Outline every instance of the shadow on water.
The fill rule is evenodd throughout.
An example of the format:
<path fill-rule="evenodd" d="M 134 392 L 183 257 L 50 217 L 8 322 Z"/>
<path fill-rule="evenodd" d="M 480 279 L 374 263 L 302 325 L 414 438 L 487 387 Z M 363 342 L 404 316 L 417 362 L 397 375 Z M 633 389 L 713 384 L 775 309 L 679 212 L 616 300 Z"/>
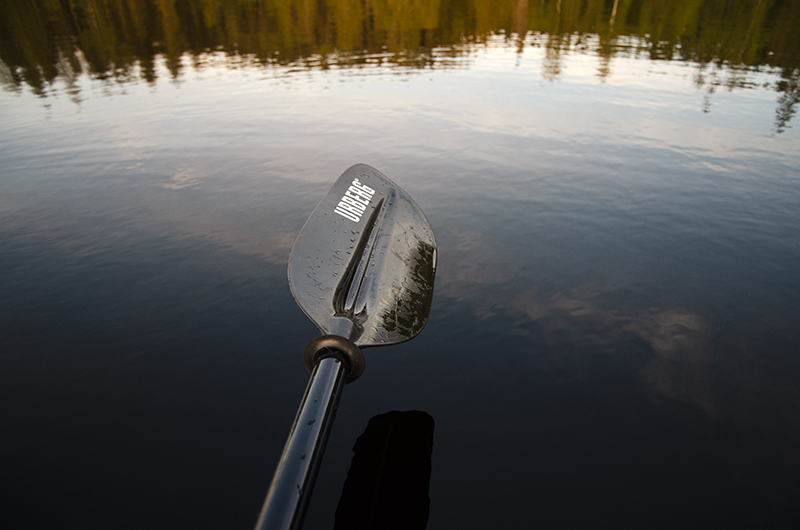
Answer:
<path fill-rule="evenodd" d="M 353 448 L 354 455 L 337 509 L 334 530 L 389 529 L 422 530 L 426 528 L 430 510 L 430 500 L 428 495 L 431 473 L 431 457 L 433 450 L 434 419 L 423 411 L 393 411 L 371 418 L 365 431 L 359 436 Z"/>
<path fill-rule="evenodd" d="M 560 76 L 567 54 L 598 56 L 597 76 L 602 80 L 613 76 L 614 59 L 629 57 L 696 64 L 695 85 L 710 97 L 716 90 L 757 88 L 747 75 L 768 68 L 781 78 L 770 88 L 778 93 L 774 130 L 782 132 L 795 114 L 800 94 L 800 39 L 796 30 L 800 22 L 800 3 L 788 0 L 682 0 L 673 2 L 621 0 L 501 0 L 442 0 L 420 4 L 408 0 L 402 2 L 335 0 L 311 3 L 296 0 L 176 1 L 132 0 L 110 3 L 99 0 L 67 0 L 60 2 L 9 0 L 0 5 L 0 82 L 7 90 L 20 91 L 24 84 L 41 97 L 54 93 L 58 82 L 77 103 L 81 100 L 78 78 L 84 73 L 100 83 L 156 82 L 161 62 L 177 82 L 187 67 L 198 69 L 222 65 L 233 69 L 248 66 L 311 69 L 384 67 L 409 71 L 462 67 L 468 63 L 470 55 L 497 36 L 521 52 L 529 45 L 547 50 L 541 75 L 552 82 Z"/>

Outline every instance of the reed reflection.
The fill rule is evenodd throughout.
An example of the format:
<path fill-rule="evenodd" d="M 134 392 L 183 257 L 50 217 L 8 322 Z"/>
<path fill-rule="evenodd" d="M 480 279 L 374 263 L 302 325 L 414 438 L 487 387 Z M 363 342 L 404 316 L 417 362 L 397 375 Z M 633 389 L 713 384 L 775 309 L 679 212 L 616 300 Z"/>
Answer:
<path fill-rule="evenodd" d="M 552 80 L 558 78 L 567 52 L 599 56 L 598 77 L 613 76 L 613 58 L 631 56 L 654 60 L 677 60 L 698 64 L 697 87 L 712 92 L 718 88 L 752 88 L 742 73 L 767 67 L 780 72 L 780 80 L 771 88 L 779 92 L 776 127 L 781 132 L 796 111 L 800 73 L 800 3 L 789 0 L 564 0 L 434 0 L 426 3 L 415 0 L 326 0 L 310 3 L 299 0 L 126 0 L 110 3 L 99 0 L 7 0 L 0 4 L 0 81 L 6 89 L 20 91 L 25 84 L 40 96 L 48 96 L 57 80 L 65 84 L 69 93 L 77 91 L 75 80 L 82 72 L 99 81 L 156 80 L 158 60 L 163 60 L 174 79 L 180 78 L 187 54 L 195 68 L 201 68 L 208 52 L 221 52 L 233 67 L 243 64 L 269 66 L 293 64 L 308 68 L 355 68 L 378 65 L 407 69 L 447 68 L 499 34 L 520 51 L 527 45 L 546 47 L 543 77 Z"/>

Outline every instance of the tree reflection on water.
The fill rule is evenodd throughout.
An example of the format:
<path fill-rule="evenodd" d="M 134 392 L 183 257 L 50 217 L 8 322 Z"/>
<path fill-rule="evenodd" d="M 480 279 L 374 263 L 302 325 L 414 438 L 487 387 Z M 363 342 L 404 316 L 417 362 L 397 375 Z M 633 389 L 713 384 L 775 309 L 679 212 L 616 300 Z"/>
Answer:
<path fill-rule="evenodd" d="M 696 87 L 712 93 L 719 87 L 734 89 L 750 87 L 743 73 L 771 69 L 781 78 L 772 88 L 779 92 L 775 130 L 782 131 L 796 111 L 800 73 L 800 3 L 789 0 L 547 0 L 532 2 L 525 0 L 326 0 L 310 3 L 299 0 L 123 0 L 111 3 L 100 0 L 7 0 L 0 4 L 0 81 L 6 89 L 20 91 L 25 84 L 41 97 L 52 93 L 55 81 L 66 83 L 68 93 L 77 93 L 75 81 L 82 72 L 98 80 L 156 82 L 158 60 L 163 60 L 174 79 L 180 79 L 187 55 L 194 66 L 200 68 L 209 52 L 221 52 L 231 66 L 250 65 L 270 66 L 293 65 L 311 69 L 352 68 L 379 65 L 392 68 L 417 69 L 453 67 L 498 34 L 521 52 L 526 45 L 542 46 L 546 52 L 542 72 L 544 79 L 558 79 L 566 54 L 586 54 L 599 57 L 598 76 L 603 79 L 613 74 L 612 61 L 619 56 L 697 64 Z"/>

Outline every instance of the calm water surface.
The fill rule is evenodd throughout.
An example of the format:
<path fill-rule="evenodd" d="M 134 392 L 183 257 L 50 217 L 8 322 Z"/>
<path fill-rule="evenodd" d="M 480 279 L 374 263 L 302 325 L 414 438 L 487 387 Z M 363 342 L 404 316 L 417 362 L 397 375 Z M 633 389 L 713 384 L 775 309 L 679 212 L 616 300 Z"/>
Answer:
<path fill-rule="evenodd" d="M 367 372 L 344 392 L 305 528 L 331 529 L 356 440 L 371 417 L 394 410 L 423 410 L 435 419 L 428 528 L 797 528 L 800 485 L 800 138 L 794 113 L 800 93 L 800 5 L 789 1 L 598 2 L 323 2 L 312 8 L 300 2 L 101 2 L 76 0 L 59 4 L 8 2 L 3 9 L 0 81 L 0 455 L 2 466 L 0 517 L 6 528 L 252 528 L 308 379 L 301 350 L 318 333 L 292 300 L 285 273 L 291 245 L 310 212 L 345 168 L 360 161 L 375 166 L 407 190 L 427 214 L 440 245 L 432 319 L 419 337 L 403 345 L 367 351 Z"/>

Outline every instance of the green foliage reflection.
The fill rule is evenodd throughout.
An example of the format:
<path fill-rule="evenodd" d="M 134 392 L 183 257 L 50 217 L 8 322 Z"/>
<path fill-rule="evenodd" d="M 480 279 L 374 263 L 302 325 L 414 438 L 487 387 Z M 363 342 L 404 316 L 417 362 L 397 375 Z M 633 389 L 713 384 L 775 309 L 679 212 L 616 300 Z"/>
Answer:
<path fill-rule="evenodd" d="M 135 79 L 156 80 L 156 60 L 163 58 L 173 77 L 179 77 L 185 56 L 198 63 L 207 52 L 222 52 L 228 57 L 264 65 L 299 63 L 311 68 L 356 67 L 372 62 L 403 68 L 447 67 L 449 58 L 462 56 L 495 35 L 503 35 L 512 45 L 525 46 L 525 37 L 533 34 L 546 49 L 545 77 L 558 77 L 563 53 L 589 53 L 600 57 L 598 76 L 610 75 L 613 57 L 632 54 L 658 60 L 680 60 L 732 71 L 765 67 L 780 68 L 782 75 L 778 129 L 792 116 L 798 97 L 800 54 L 800 2 L 791 0 L 315 0 L 29 0 L 4 0 L 0 5 L 0 80 L 7 89 L 18 90 L 25 84 L 42 96 L 57 78 L 72 86 L 76 76 L 84 71 L 95 78 L 120 80 Z M 736 87 L 736 75 L 727 83 Z"/>

